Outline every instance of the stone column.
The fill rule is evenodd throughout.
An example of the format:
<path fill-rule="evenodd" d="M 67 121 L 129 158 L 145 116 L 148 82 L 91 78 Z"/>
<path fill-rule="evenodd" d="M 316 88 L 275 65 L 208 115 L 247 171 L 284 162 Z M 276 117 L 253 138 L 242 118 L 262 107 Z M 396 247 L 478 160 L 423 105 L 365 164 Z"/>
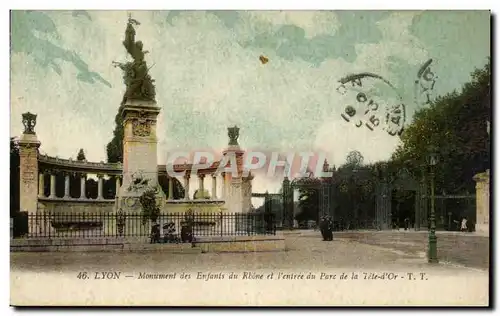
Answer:
<path fill-rule="evenodd" d="M 68 199 L 69 197 L 70 199 L 70 177 L 69 173 L 65 173 L 65 191 L 64 198 Z"/>
<path fill-rule="evenodd" d="M 56 180 L 55 173 L 53 172 L 51 172 L 50 177 L 50 194 L 49 198 L 56 198 Z"/>
<path fill-rule="evenodd" d="M 223 173 L 221 173 L 221 179 L 222 183 L 221 188 L 222 186 L 221 191 L 222 191 L 221 194 L 221 199 L 224 200 L 226 199 L 226 195 L 227 195 L 226 191 L 226 187 L 225 174 Z"/>
<path fill-rule="evenodd" d="M 486 172 L 475 175 L 473 178 L 476 182 L 476 224 L 475 226 L 476 232 L 488 235 L 489 237 L 489 226 L 490 204 L 489 202 L 490 198 L 490 172 L 488 169 Z"/>
<path fill-rule="evenodd" d="M 217 186 L 216 175 L 212 174 L 212 198 L 213 200 L 217 200 Z"/>
<path fill-rule="evenodd" d="M 174 184 L 172 177 L 169 177 L 168 188 L 168 200 L 172 200 L 174 198 L 173 195 L 173 182 Z"/>
<path fill-rule="evenodd" d="M 44 194 L 44 176 L 45 174 L 43 172 L 39 174 L 38 192 L 38 196 L 41 197 L 45 197 Z"/>
<path fill-rule="evenodd" d="M 41 145 L 37 140 L 36 135 L 23 134 L 19 142 L 20 170 L 20 211 L 27 212 L 33 215 L 37 210 L 37 200 L 38 194 L 37 181 L 38 171 L 37 148 Z"/>
<path fill-rule="evenodd" d="M 189 196 L 190 177 L 187 173 L 184 178 L 184 198 L 185 200 L 189 200 L 190 199 Z"/>
<path fill-rule="evenodd" d="M 199 182 L 199 190 L 201 193 L 203 197 L 204 189 L 204 179 L 205 175 L 204 174 L 200 174 L 199 176 L 198 174 Z"/>
<path fill-rule="evenodd" d="M 18 142 L 19 150 L 20 165 L 19 198 L 19 211 L 26 212 L 30 215 L 35 215 L 38 210 L 38 185 L 39 179 L 37 179 L 38 175 L 38 148 L 40 147 L 40 143 L 37 138 L 34 128 L 36 124 L 36 114 L 28 113 L 22 113 L 22 122 L 24 126 L 24 131 Z M 35 232 L 39 223 L 29 220 L 28 223 L 28 234 Z"/>
<path fill-rule="evenodd" d="M 120 177 L 118 176 L 116 176 L 116 181 L 115 192 L 115 196 L 116 198 L 119 194 L 120 184 Z"/>
<path fill-rule="evenodd" d="M 83 173 L 81 175 L 81 186 L 80 199 L 86 199 L 86 175 L 87 174 Z"/>
<path fill-rule="evenodd" d="M 97 198 L 98 200 L 102 200 L 103 198 L 103 176 L 104 175 L 100 174 L 98 176 L 98 194 Z"/>

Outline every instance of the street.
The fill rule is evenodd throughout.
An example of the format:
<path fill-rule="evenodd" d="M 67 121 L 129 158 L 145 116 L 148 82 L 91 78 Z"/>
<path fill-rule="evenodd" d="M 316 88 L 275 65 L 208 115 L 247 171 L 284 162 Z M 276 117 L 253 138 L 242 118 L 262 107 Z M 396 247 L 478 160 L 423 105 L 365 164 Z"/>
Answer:
<path fill-rule="evenodd" d="M 311 231 L 285 232 L 285 238 L 288 252 L 238 253 L 170 254 L 158 252 L 104 253 L 11 253 L 11 275 L 12 303 L 25 304 L 79 304 L 91 302 L 98 305 L 118 304 L 189 305 L 265 304 L 284 305 L 345 305 L 356 304 L 385 305 L 402 304 L 425 305 L 488 304 L 488 270 L 476 269 L 481 260 L 465 261 L 471 268 L 447 264 L 429 265 L 421 253 L 423 248 L 416 251 L 405 251 L 403 237 L 415 243 L 421 238 L 419 234 L 407 234 L 399 238 L 398 243 L 393 243 L 392 233 L 337 233 L 333 242 L 322 241 L 318 232 Z M 176 276 L 167 280 L 145 280 L 144 275 L 152 276 L 160 274 Z M 241 275 L 239 279 L 229 280 L 230 273 Z M 89 275 L 88 279 L 78 277 L 83 272 Z M 464 241 L 460 247 L 475 245 Z M 106 279 L 106 275 L 115 276 L 116 279 Z M 311 274 L 315 275 L 314 279 L 305 280 Z M 350 278 L 342 281 L 342 273 Z"/>

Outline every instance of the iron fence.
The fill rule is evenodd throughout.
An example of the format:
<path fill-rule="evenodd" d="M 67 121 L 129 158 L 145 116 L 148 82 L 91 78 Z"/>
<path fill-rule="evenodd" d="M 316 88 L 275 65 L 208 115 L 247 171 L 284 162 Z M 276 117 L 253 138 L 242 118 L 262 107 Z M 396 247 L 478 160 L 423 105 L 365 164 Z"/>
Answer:
<path fill-rule="evenodd" d="M 143 217 L 143 213 L 62 213 L 40 212 L 33 214 L 28 214 L 24 216 L 26 223 L 18 224 L 27 227 L 26 233 L 16 234 L 13 238 L 69 238 L 130 237 L 150 237 L 152 225 L 159 225 L 161 236 L 167 233 L 173 236 L 180 236 L 183 228 L 188 227 L 194 237 L 268 235 L 276 235 L 275 215 L 271 214 L 255 213 L 199 213 L 187 215 L 183 213 L 176 213 L 160 214 L 155 222 Z"/>

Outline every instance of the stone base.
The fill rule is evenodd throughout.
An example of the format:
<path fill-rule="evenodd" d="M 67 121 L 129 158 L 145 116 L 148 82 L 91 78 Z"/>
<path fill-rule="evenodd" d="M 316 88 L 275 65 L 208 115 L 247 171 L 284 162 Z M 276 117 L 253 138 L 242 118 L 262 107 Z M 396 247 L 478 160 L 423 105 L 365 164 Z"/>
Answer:
<path fill-rule="evenodd" d="M 483 235 L 489 236 L 489 225 L 487 224 L 476 224 L 475 227 L 476 233 Z"/>
<path fill-rule="evenodd" d="M 142 213 L 142 207 L 140 202 L 140 198 L 145 190 L 141 190 L 139 191 L 120 192 L 120 194 L 115 200 L 114 212 L 118 212 L 120 209 L 126 213 Z M 166 199 L 165 195 L 160 188 L 156 195 L 157 203 L 161 211 L 164 209 Z"/>

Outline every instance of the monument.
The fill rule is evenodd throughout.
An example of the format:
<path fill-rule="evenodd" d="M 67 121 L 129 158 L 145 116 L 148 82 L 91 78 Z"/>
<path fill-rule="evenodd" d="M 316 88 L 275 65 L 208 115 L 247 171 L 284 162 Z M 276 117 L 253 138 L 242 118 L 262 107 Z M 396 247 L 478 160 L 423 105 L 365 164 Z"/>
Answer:
<path fill-rule="evenodd" d="M 18 142 L 19 147 L 20 165 L 20 210 L 32 214 L 36 213 L 37 209 L 38 187 L 38 150 L 40 143 L 37 138 L 34 128 L 36 125 L 36 119 L 37 115 L 28 112 L 21 115 L 24 127 L 24 131 Z"/>
<path fill-rule="evenodd" d="M 118 62 L 113 62 L 114 66 L 120 68 L 123 72 L 123 77 L 126 88 L 121 105 L 121 114 L 123 118 L 124 129 L 123 148 L 123 181 L 117 195 L 115 209 L 121 209 L 125 211 L 140 211 L 139 197 L 147 190 L 152 189 L 156 191 L 157 198 L 161 208 L 165 200 L 164 194 L 158 184 L 157 149 L 157 140 L 156 129 L 157 117 L 161 109 L 156 102 L 154 81 L 150 75 L 145 56 L 148 52 L 143 50 L 143 43 L 135 40 L 135 32 L 134 25 L 141 25 L 138 21 L 129 16 L 123 44 L 133 61 L 124 63 Z"/>
<path fill-rule="evenodd" d="M 234 155 L 238 172 L 236 176 L 229 172 L 224 175 L 224 193 L 226 206 L 230 213 L 234 213 L 249 212 L 251 208 L 251 195 L 253 175 L 249 174 L 246 176 L 243 175 L 243 161 L 245 152 L 240 147 L 238 142 L 239 134 L 239 128 L 236 126 L 228 128 L 228 135 L 229 139 L 228 148 L 223 151 L 223 156 Z M 229 159 L 229 163 L 233 160 Z"/>

